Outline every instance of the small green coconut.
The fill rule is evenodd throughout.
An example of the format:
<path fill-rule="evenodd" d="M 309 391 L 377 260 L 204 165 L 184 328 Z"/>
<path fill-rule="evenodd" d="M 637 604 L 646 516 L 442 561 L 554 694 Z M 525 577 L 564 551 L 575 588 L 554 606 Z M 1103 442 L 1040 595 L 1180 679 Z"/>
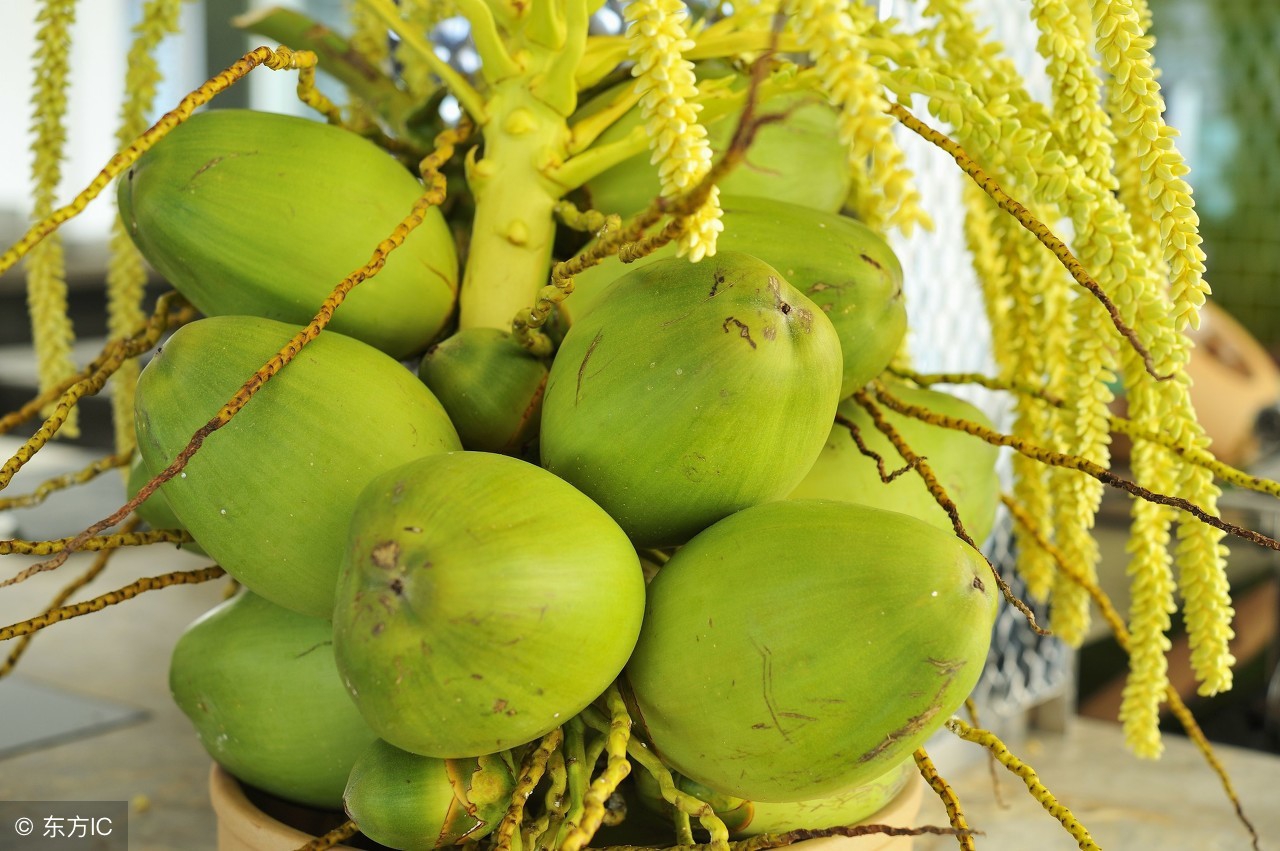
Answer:
<path fill-rule="evenodd" d="M 296 803 L 328 809 L 339 809 L 349 773 L 357 758 L 376 738 L 345 691 L 334 661 L 330 622 L 283 609 L 243 589 L 236 596 L 213 609 L 191 625 L 177 641 L 171 659 L 169 681 L 174 700 L 194 726 L 202 744 L 213 759 L 245 783 Z"/>

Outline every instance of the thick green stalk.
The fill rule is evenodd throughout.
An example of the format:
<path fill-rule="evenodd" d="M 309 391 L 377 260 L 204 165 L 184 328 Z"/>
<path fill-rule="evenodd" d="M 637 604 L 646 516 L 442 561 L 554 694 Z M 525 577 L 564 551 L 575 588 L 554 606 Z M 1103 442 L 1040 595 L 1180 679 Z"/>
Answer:
<path fill-rule="evenodd" d="M 497 84 L 487 104 L 483 158 L 468 167 L 468 178 L 477 202 L 471 238 L 470 252 L 460 294 L 460 327 L 509 328 L 518 311 L 531 307 L 539 288 L 548 283 L 552 245 L 555 233 L 553 206 L 567 189 L 548 177 L 567 156 L 569 131 L 564 117 L 531 94 L 527 79 L 518 76 Z"/>

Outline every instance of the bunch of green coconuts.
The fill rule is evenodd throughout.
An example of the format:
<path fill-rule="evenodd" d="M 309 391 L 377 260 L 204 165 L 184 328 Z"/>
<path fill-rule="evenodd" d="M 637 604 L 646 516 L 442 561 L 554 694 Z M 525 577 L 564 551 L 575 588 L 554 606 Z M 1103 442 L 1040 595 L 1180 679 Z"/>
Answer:
<path fill-rule="evenodd" d="M 172 692 L 212 756 L 241 781 L 297 803 L 347 811 L 371 839 L 393 848 L 425 848 L 484 838 L 508 808 L 522 756 L 550 731 L 575 722 L 616 682 L 634 721 L 633 735 L 675 773 L 682 788 L 713 804 L 735 834 L 856 822 L 885 804 L 913 774 L 912 753 L 963 701 L 980 675 L 996 610 L 995 581 L 915 475 L 885 482 L 836 415 L 856 423 L 865 444 L 894 468 L 902 459 L 849 396 L 883 371 L 906 331 L 899 262 L 879 235 L 838 211 L 848 192 L 829 109 L 807 105 L 753 148 L 748 163 L 721 186 L 725 226 L 717 254 L 692 265 L 668 247 L 627 266 L 612 258 L 580 275 L 558 314 L 555 357 L 539 360 L 498 329 L 454 327 L 460 268 L 450 222 L 435 208 L 373 279 L 355 289 L 323 331 L 143 506 L 152 525 L 184 528 L 243 588 L 190 627 L 173 652 Z M 205 315 L 175 332 L 144 370 L 137 388 L 138 486 L 169 464 L 200 426 L 312 316 L 332 286 L 364 261 L 423 191 L 417 177 L 372 143 L 346 130 L 292 117 L 228 110 L 199 114 L 158 144 L 120 181 L 119 204 L 134 240 L 152 265 Z M 888 414 L 909 443 L 934 466 L 975 541 L 990 530 L 997 492 L 992 451 L 975 439 Z M 629 216 L 657 193 L 650 166 L 626 162 L 591 183 L 587 203 Z M 893 392 L 916 404 L 982 421 L 972 406 L 940 393 L 896 384 Z M 658 819 L 670 812 L 647 774 L 634 787 Z"/>

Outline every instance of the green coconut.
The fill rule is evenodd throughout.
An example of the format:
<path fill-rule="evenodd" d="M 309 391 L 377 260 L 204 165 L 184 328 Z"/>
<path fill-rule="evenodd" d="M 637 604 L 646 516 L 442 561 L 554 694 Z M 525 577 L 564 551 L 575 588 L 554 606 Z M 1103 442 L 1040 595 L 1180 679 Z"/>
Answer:
<path fill-rule="evenodd" d="M 118 204 L 129 234 L 148 261 L 205 315 L 254 315 L 302 325 L 314 316 L 333 287 L 370 259 L 372 249 L 387 237 L 424 192 L 420 181 L 387 153 L 356 133 L 312 120 L 249 110 L 215 110 L 194 115 L 144 154 L 118 183 Z M 457 291 L 457 259 L 451 234 L 439 209 L 432 208 L 372 281 L 353 290 L 333 317 L 331 329 L 358 338 L 398 358 L 420 352 L 438 335 L 452 311 Z"/>
<path fill-rule="evenodd" d="M 762 196 L 830 212 L 839 211 L 846 202 L 851 185 L 847 147 L 840 140 L 837 111 L 811 92 L 781 92 L 765 97 L 757 107 L 758 114 L 786 113 L 786 120 L 761 125 L 744 160 L 718 185 L 724 194 Z M 660 184 L 648 150 L 644 150 L 591 179 L 586 185 L 591 208 L 628 217 L 646 208 L 660 193 Z M 744 91 L 748 80 L 717 63 L 705 63 L 699 66 L 700 79 L 719 78 L 716 85 L 703 87 L 717 97 L 731 97 L 730 90 Z M 707 126 L 709 144 L 716 154 L 722 153 L 731 142 L 741 107 L 736 103 L 728 110 L 717 110 L 719 117 Z M 638 108 L 634 108 L 608 127 L 594 143 L 597 148 L 622 141 L 645 122 Z M 605 92 L 582 107 L 575 117 L 575 122 L 606 107 L 633 83 L 626 82 Z"/>
<path fill-rule="evenodd" d="M 997 607 L 996 582 L 981 555 L 954 536 L 907 515 L 849 503 L 809 500 L 768 503 L 741 511 L 717 523 L 681 548 L 650 583 L 643 631 L 626 673 L 642 735 L 672 769 L 722 794 L 762 802 L 803 801 L 829 796 L 879 777 L 909 756 L 965 700 L 983 668 Z"/>
<path fill-rule="evenodd" d="M 379 476 L 363 491 L 351 515 L 349 545 L 340 578 L 333 620 L 337 661 L 350 693 L 371 726 L 389 743 L 414 753 L 444 758 L 493 753 L 524 744 L 565 723 L 607 689 L 625 665 L 638 634 L 644 606 L 644 582 L 637 555 L 619 526 L 586 496 L 541 468 L 507 456 L 469 451 L 427 456 Z"/>
<path fill-rule="evenodd" d="M 542 408 L 541 464 L 577 487 L 607 510 L 640 547 L 678 545 L 717 520 L 742 508 L 789 495 L 812 465 L 828 433 L 839 400 L 842 351 L 827 316 L 771 266 L 749 255 L 724 251 L 697 264 L 674 258 L 649 264 L 617 279 L 597 308 L 571 326 L 553 363 Z"/>
<path fill-rule="evenodd" d="M 326 619 L 332 613 L 335 583 L 346 543 L 348 522 L 359 491 L 378 474 L 425 454 L 460 449 L 458 438 L 442 407 L 412 372 L 372 346 L 327 330 L 305 347 L 224 426 L 210 434 L 180 474 L 162 486 L 162 493 L 181 523 L 222 567 L 252 590 L 286 608 Z M 143 370 L 136 390 L 136 432 L 144 462 L 150 470 L 163 470 L 255 371 L 269 360 L 299 329 L 282 323 L 253 317 L 208 317 L 180 328 Z"/>
<path fill-rule="evenodd" d="M 497 826 L 509 806 L 515 785 L 514 770 L 507 754 L 461 759 L 444 760 L 408 753 L 380 739 L 373 742 L 352 767 L 343 798 L 346 812 L 358 825 L 362 834 L 380 844 L 401 851 L 423 851 L 484 838 Z"/>
<path fill-rule="evenodd" d="M 717 250 L 747 252 L 774 267 L 792 284 L 823 310 L 838 334 L 843 358 L 841 397 L 847 397 L 883 371 L 900 347 L 908 322 L 902 292 L 903 273 L 899 261 L 885 239 L 857 219 L 768 198 L 724 195 L 722 199 L 724 232 L 718 236 Z M 589 313 L 601 300 L 612 282 L 630 269 L 675 256 L 676 244 L 672 243 L 632 264 L 623 264 L 615 255 L 575 276 L 573 293 L 559 306 L 563 318 L 570 323 Z"/>
<path fill-rule="evenodd" d="M 334 662 L 331 626 L 327 620 L 299 614 L 277 606 L 244 589 L 189 626 L 175 646 L 170 665 L 170 687 L 177 705 L 194 725 L 200 741 L 213 759 L 245 783 L 299 804 L 339 810 L 349 774 L 357 758 L 376 738 L 346 693 Z"/>
<path fill-rule="evenodd" d="M 915 454 L 925 458 L 957 510 L 967 533 L 981 545 L 991 532 L 1001 491 L 996 465 L 998 448 L 961 431 L 934 426 L 879 406 L 883 414 Z M 797 499 L 819 498 L 855 502 L 909 514 L 948 532 L 954 531 L 952 520 L 929 491 L 922 477 L 910 470 L 885 483 L 875 460 L 859 450 L 847 425 L 837 422 L 813 468 L 790 496 Z M 889 392 L 904 401 L 949 416 L 970 420 L 994 429 L 986 414 L 966 401 L 940 391 L 910 387 L 899 382 L 885 382 Z M 906 462 L 859 404 L 849 399 L 840 405 L 839 413 L 854 423 L 865 446 L 884 460 L 886 475 L 902 469 Z"/>
<path fill-rule="evenodd" d="M 419 365 L 419 375 L 448 412 L 465 449 L 519 455 L 536 437 L 548 369 L 543 362 L 513 340 L 510 333 L 497 329 L 477 327 L 462 330 L 428 350 Z"/>

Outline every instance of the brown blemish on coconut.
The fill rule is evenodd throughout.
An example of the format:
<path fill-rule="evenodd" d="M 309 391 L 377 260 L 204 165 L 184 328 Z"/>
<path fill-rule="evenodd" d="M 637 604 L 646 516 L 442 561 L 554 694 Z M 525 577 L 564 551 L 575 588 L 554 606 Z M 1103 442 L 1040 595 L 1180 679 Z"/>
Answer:
<path fill-rule="evenodd" d="M 370 560 L 374 566 L 384 570 L 395 570 L 399 565 L 400 546 L 394 541 L 384 541 L 374 546 L 370 553 Z"/>
<path fill-rule="evenodd" d="M 980 577 L 975 575 L 972 581 L 972 587 L 981 592 L 985 592 L 985 585 L 982 581 Z"/>
<path fill-rule="evenodd" d="M 780 719 L 781 716 L 774 704 L 772 669 L 772 652 L 766 645 L 754 644 L 762 659 L 762 698 L 773 722 L 773 726 L 787 743 L 792 743 L 787 731 L 783 726 Z"/>
<path fill-rule="evenodd" d="M 402 596 L 404 592 L 404 585 L 401 578 L 398 577 L 393 579 L 389 586 L 390 590 L 397 596 Z"/>
<path fill-rule="evenodd" d="M 491 710 L 493 714 L 499 714 L 504 712 L 507 708 L 508 704 L 506 700 L 500 698 L 495 701 Z"/>
<path fill-rule="evenodd" d="M 921 712 L 907 720 L 903 725 L 886 735 L 882 741 L 874 748 L 858 757 L 859 764 L 874 760 L 900 740 L 908 738 L 922 731 L 941 710 L 941 699 L 956 675 L 968 663 L 963 659 L 940 659 L 931 657 L 926 661 L 935 667 L 944 680 L 935 693 L 929 706 Z"/>
<path fill-rule="evenodd" d="M 867 254 L 864 253 L 860 254 L 860 258 L 877 269 L 883 269 L 883 265 Z"/>
<path fill-rule="evenodd" d="M 577 372 L 577 380 L 575 396 L 575 406 L 579 403 L 586 367 L 589 360 L 602 340 L 603 331 L 599 331 L 590 343 Z"/>
<path fill-rule="evenodd" d="M 713 281 L 712 286 L 708 294 L 708 298 L 713 298 L 718 294 L 720 286 L 724 284 L 726 280 L 725 272 L 718 268 L 713 273 Z"/>
<path fill-rule="evenodd" d="M 731 333 L 730 328 L 731 325 L 736 326 L 739 330 L 738 336 L 746 341 L 752 349 L 756 349 L 757 345 L 751 336 L 749 327 L 736 318 L 731 316 L 722 323 L 722 329 L 727 333 Z"/>
<path fill-rule="evenodd" d="M 294 658 L 301 658 L 313 652 L 321 647 L 327 646 L 332 644 L 332 640 L 327 640 L 315 644 L 297 654 Z"/>

